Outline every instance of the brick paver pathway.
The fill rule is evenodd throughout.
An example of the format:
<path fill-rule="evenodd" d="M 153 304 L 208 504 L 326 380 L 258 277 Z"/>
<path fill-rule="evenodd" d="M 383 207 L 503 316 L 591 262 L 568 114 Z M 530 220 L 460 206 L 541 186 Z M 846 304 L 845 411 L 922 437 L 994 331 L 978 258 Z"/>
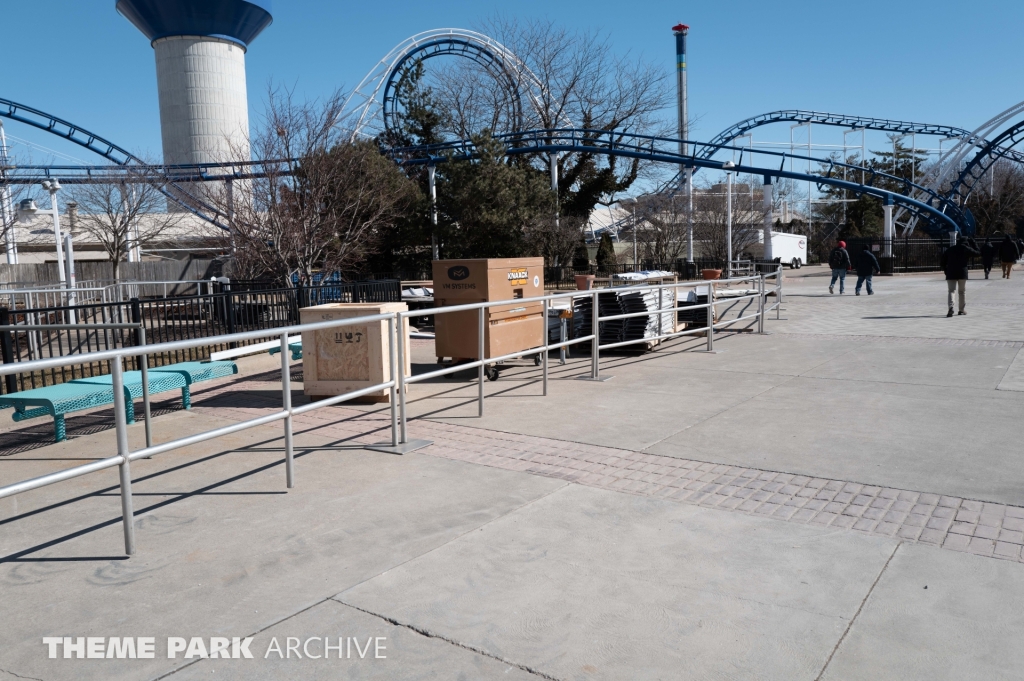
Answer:
<path fill-rule="evenodd" d="M 433 440 L 433 446 L 420 450 L 422 454 L 565 480 L 571 483 L 780 520 L 884 536 L 1007 560 L 1021 561 L 1024 542 L 1024 508 L 917 491 L 866 485 L 851 481 L 820 478 L 671 457 L 425 420 L 410 422 L 411 436 Z M 370 413 L 341 407 L 330 407 L 295 417 L 295 433 L 307 431 L 365 445 L 390 439 L 390 418 L 387 412 Z M 280 407 L 280 402 L 249 391 L 275 385 L 255 379 L 214 386 L 196 395 L 194 408 L 225 418 L 250 419 Z M 246 407 L 233 406 L 244 392 Z M 300 463 L 297 476 L 303 476 Z"/>

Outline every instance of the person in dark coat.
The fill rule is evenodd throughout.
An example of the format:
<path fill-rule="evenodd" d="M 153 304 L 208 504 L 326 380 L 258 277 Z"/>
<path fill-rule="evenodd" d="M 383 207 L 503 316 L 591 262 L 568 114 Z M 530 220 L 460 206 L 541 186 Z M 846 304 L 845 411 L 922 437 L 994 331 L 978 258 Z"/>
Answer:
<path fill-rule="evenodd" d="M 855 289 L 855 293 L 858 297 L 861 291 L 862 285 L 866 283 L 867 295 L 873 295 L 872 279 L 874 274 L 880 273 L 880 267 L 878 261 L 872 252 L 867 247 L 857 255 L 856 269 L 858 277 Z"/>
<path fill-rule="evenodd" d="M 940 262 L 946 277 L 948 292 L 948 310 L 947 317 L 952 317 L 954 313 L 954 292 L 958 292 L 958 315 L 966 315 L 965 306 L 965 292 L 969 266 L 971 257 L 980 255 L 972 239 L 966 240 L 958 240 L 957 244 L 951 247 L 943 253 Z"/>
<path fill-rule="evenodd" d="M 999 256 L 1002 268 L 1003 278 L 1009 279 L 1014 264 L 1020 259 L 1021 255 L 1017 245 L 1013 240 L 1010 235 L 1006 235 L 1001 243 L 999 247 Z"/>
<path fill-rule="evenodd" d="M 985 279 L 988 279 L 993 266 L 997 250 L 996 246 L 991 243 L 991 239 L 987 237 L 980 250 L 985 277 Z"/>
<path fill-rule="evenodd" d="M 844 241 L 839 241 L 836 248 L 832 251 L 829 257 L 829 265 L 832 270 L 832 275 L 831 282 L 829 286 L 829 292 L 834 294 L 834 287 L 838 278 L 840 285 L 840 294 L 845 293 L 845 278 L 847 270 L 851 268 L 851 261 Z"/>

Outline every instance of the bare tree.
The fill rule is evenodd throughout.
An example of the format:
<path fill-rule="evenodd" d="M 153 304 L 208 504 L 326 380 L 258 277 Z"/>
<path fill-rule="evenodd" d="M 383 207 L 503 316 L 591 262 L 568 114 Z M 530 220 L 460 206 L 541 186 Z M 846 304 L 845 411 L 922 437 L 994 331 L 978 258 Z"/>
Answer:
<path fill-rule="evenodd" d="M 573 257 L 582 239 L 586 221 L 577 216 L 562 216 L 557 218 L 553 215 L 537 221 L 527 229 L 526 237 L 535 254 L 545 258 L 545 262 L 554 267 L 566 267 L 572 264 Z"/>
<path fill-rule="evenodd" d="M 73 184 L 69 193 L 77 205 L 74 229 L 87 234 L 101 246 L 111 261 L 114 280 L 120 280 L 120 266 L 133 249 L 141 248 L 159 239 L 167 239 L 182 222 L 186 213 L 165 211 L 166 199 L 153 182 L 155 178 L 128 170 L 116 180 L 97 184 Z"/>
<path fill-rule="evenodd" d="M 670 264 L 687 255 L 689 240 L 689 207 L 686 195 L 670 190 L 637 198 L 635 235 L 638 253 L 642 259 L 658 264 Z M 694 256 L 724 262 L 728 257 L 727 240 L 729 226 L 728 185 L 724 181 L 713 182 L 705 176 L 696 182 L 693 197 L 693 224 Z M 755 185 L 733 184 L 732 209 L 732 254 L 735 259 L 756 242 L 763 227 L 766 214 L 763 203 L 764 189 L 762 184 L 755 180 Z M 773 210 L 778 211 L 782 201 L 791 195 L 792 185 L 777 185 Z"/>
<path fill-rule="evenodd" d="M 615 56 L 606 36 L 592 32 L 571 31 L 548 21 L 523 21 L 501 17 L 486 22 L 479 29 L 504 45 L 521 61 L 505 71 L 492 64 L 483 65 L 464 59 L 448 67 L 432 70 L 422 87 L 430 92 L 443 120 L 443 136 L 468 139 L 486 129 L 498 133 L 532 129 L 583 128 L 598 131 L 588 136 L 595 139 L 602 133 L 618 142 L 628 134 L 659 134 L 665 131 L 659 113 L 669 100 L 663 70 L 632 55 Z M 641 161 L 587 153 L 569 153 L 558 157 L 560 213 L 587 218 L 596 205 L 613 203 L 616 194 L 629 188 L 651 166 Z M 547 155 L 538 155 L 528 161 L 545 172 L 548 166 Z"/>
<path fill-rule="evenodd" d="M 1006 234 L 1015 234 L 1017 222 L 1024 216 L 1024 172 L 1017 163 L 1010 161 L 1002 161 L 995 164 L 975 185 L 974 191 L 966 202 L 975 218 L 979 235 L 987 236 L 1000 232 Z"/>
<path fill-rule="evenodd" d="M 260 161 L 252 167 L 263 177 L 234 183 L 231 192 L 211 192 L 212 200 L 220 202 L 225 215 L 231 215 L 232 234 L 238 268 L 251 276 L 272 276 L 291 285 L 293 274 L 307 282 L 319 270 L 349 274 L 358 272 L 386 228 L 393 226 L 418 196 L 418 188 L 371 142 L 348 143 L 341 116 L 344 99 L 339 91 L 320 101 L 298 103 L 291 92 L 269 89 L 265 114 L 250 140 L 251 154 Z"/>
<path fill-rule="evenodd" d="M 0 242 L 6 242 L 9 238 L 17 242 L 19 237 L 18 222 L 18 206 L 21 200 L 28 198 L 32 198 L 34 193 L 31 187 L 24 185 L 5 184 L 0 173 Z"/>
<path fill-rule="evenodd" d="M 636 200 L 636 223 L 633 227 L 633 238 L 637 243 L 637 251 L 640 259 L 658 264 L 669 264 L 686 255 L 689 225 L 688 220 L 688 206 L 685 196 L 677 195 L 673 191 L 643 196 Z"/>

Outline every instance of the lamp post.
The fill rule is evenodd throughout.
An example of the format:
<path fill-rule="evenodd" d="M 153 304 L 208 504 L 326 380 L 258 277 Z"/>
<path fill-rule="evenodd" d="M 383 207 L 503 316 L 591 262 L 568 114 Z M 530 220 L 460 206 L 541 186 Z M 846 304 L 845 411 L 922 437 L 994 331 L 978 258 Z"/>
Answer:
<path fill-rule="evenodd" d="M 723 168 L 726 172 L 727 184 L 727 230 L 726 237 L 727 245 L 726 274 L 726 279 L 731 278 L 731 265 L 733 258 L 732 247 L 733 249 L 732 236 L 733 219 L 732 200 L 733 174 L 731 171 L 735 166 L 735 162 L 728 161 L 723 164 Z"/>
<path fill-rule="evenodd" d="M 5 229 L 6 253 L 7 264 L 18 264 L 17 239 L 16 229 L 10 191 L 9 187 L 6 182 L 7 172 L 10 168 L 4 128 L 0 121 L 0 182 L 0 221 Z"/>
<path fill-rule="evenodd" d="M 41 184 L 42 188 L 50 194 L 50 210 L 44 210 L 37 207 L 34 200 L 26 199 L 20 202 L 18 210 L 19 219 L 26 223 L 38 214 L 50 214 L 52 217 L 57 259 L 58 278 L 61 289 L 68 289 L 68 301 L 72 306 L 75 302 L 74 281 L 68 282 L 65 276 L 65 266 L 73 278 L 73 263 L 66 263 L 64 254 L 63 237 L 60 227 L 60 218 L 57 197 L 57 192 L 62 188 L 58 179 L 44 180 Z M 70 315 L 70 323 L 75 323 L 73 310 Z"/>

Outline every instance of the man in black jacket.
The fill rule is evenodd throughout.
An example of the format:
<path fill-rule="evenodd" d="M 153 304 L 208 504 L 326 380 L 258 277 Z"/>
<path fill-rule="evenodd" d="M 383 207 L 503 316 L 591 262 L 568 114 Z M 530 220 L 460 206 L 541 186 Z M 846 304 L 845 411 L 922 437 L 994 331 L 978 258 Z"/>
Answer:
<path fill-rule="evenodd" d="M 968 268 L 971 257 L 980 255 L 972 239 L 965 240 L 958 240 L 957 244 L 951 247 L 942 254 L 940 262 L 946 277 L 948 292 L 948 310 L 947 317 L 952 317 L 954 313 L 954 291 L 958 292 L 958 315 L 965 315 L 965 290 L 968 277 Z"/>
<path fill-rule="evenodd" d="M 855 289 L 855 294 L 859 297 L 862 286 L 866 281 L 867 295 L 873 295 L 872 279 L 873 275 L 880 272 L 880 267 L 878 261 L 869 248 L 865 248 L 857 255 L 856 269 L 858 277 Z"/>
<path fill-rule="evenodd" d="M 996 246 L 991 243 L 991 239 L 987 237 L 980 250 L 981 254 L 985 277 L 985 279 L 988 279 L 993 266 L 997 250 Z"/>
<path fill-rule="evenodd" d="M 840 285 L 840 294 L 845 293 L 845 276 L 847 271 L 851 266 L 850 258 L 844 241 L 839 241 L 836 248 L 832 251 L 829 257 L 829 265 L 832 270 L 832 276 L 829 288 L 830 294 L 834 293 L 834 287 L 838 278 Z"/>
<path fill-rule="evenodd" d="M 999 247 L 999 255 L 1002 267 L 1003 277 L 1009 279 L 1014 264 L 1020 259 L 1021 255 L 1016 243 L 1013 240 L 1010 235 L 1006 235 Z"/>

